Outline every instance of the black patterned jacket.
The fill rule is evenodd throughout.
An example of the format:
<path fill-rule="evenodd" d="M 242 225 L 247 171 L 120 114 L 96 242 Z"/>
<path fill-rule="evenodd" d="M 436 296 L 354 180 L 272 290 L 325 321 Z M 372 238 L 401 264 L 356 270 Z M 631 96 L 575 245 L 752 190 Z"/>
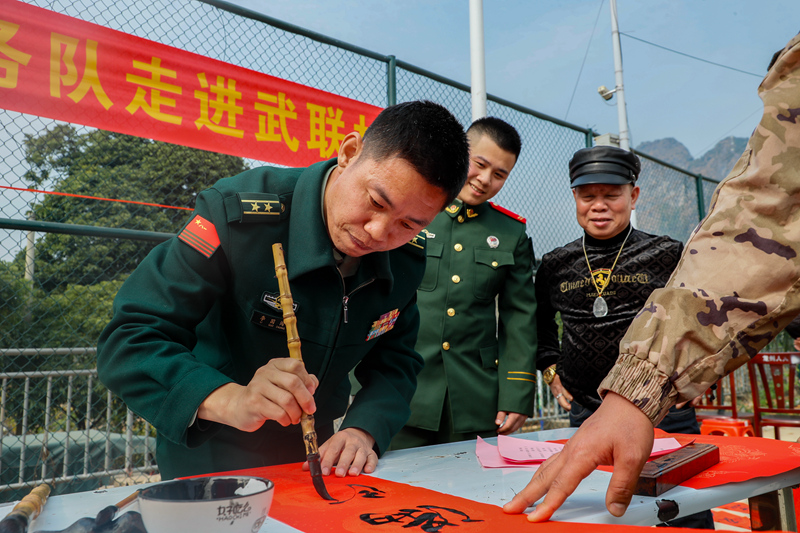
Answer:
<path fill-rule="evenodd" d="M 656 236 L 637 230 L 633 230 L 623 248 L 603 295 L 608 305 L 608 315 L 600 318 L 593 316 L 593 304 L 598 294 L 590 276 L 580 238 L 543 256 L 542 263 L 536 274 L 537 319 L 539 340 L 537 355 L 537 369 L 542 370 L 555 363 L 563 386 L 574 396 L 576 402 L 594 411 L 601 403 L 596 389 L 617 360 L 619 353 L 619 343 L 629 325 L 653 290 L 664 286 L 677 265 L 684 244 L 665 236 Z M 596 276 L 604 269 L 610 269 L 628 232 L 628 228 L 609 240 L 598 240 L 586 235 L 586 251 L 592 269 Z M 555 320 L 556 313 L 560 313 L 563 326 L 563 334 L 559 344 L 558 326 Z"/>

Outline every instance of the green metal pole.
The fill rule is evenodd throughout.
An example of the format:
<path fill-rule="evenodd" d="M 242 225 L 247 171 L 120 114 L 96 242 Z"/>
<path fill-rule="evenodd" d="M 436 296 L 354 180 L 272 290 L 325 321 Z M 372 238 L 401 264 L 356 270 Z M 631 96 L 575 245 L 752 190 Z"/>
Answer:
<path fill-rule="evenodd" d="M 387 65 L 387 106 L 396 105 L 396 57 L 393 55 L 389 55 Z"/>
<path fill-rule="evenodd" d="M 695 177 L 697 200 L 699 221 L 702 221 L 706 214 L 704 202 L 703 177 L 699 175 Z"/>
<path fill-rule="evenodd" d="M 92 237 L 114 238 L 155 242 L 159 243 L 167 240 L 176 234 L 170 233 L 112 228 L 41 221 L 5 219 L 0 220 L 0 229 L 6 229 L 65 234 Z"/>

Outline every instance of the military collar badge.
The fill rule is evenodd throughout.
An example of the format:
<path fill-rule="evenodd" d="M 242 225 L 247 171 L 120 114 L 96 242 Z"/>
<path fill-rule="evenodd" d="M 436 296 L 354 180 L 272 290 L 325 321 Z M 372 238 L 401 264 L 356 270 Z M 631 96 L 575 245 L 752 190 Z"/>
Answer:
<path fill-rule="evenodd" d="M 415 236 L 406 244 L 408 244 L 415 247 L 420 249 L 424 249 L 424 244 L 426 239 L 420 234 L 419 234 Z"/>

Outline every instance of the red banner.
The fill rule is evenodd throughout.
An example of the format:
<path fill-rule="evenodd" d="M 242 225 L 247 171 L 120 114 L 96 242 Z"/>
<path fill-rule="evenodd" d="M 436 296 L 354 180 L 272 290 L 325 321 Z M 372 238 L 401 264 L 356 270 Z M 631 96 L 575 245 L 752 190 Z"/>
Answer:
<path fill-rule="evenodd" d="M 351 131 L 364 132 L 381 110 L 377 107 L 144 39 L 13 0 L 0 0 L 0 107 L 11 110 L 206 150 L 262 160 L 289 166 L 303 166 L 335 156 L 342 138 Z"/>

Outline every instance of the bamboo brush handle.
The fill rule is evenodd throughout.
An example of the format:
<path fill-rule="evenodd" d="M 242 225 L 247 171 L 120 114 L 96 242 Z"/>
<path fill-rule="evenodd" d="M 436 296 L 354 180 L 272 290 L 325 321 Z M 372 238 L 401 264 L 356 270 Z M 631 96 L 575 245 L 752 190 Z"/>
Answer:
<path fill-rule="evenodd" d="M 302 361 L 301 344 L 297 328 L 297 321 L 294 312 L 294 304 L 289 285 L 288 272 L 286 267 L 282 245 L 276 242 L 272 246 L 276 275 L 279 283 L 280 303 L 287 336 L 287 345 L 291 358 Z M 301 418 L 301 424 L 307 456 L 318 453 L 317 438 L 314 426 L 314 416 L 304 412 Z"/>
<path fill-rule="evenodd" d="M 294 312 L 294 305 L 288 279 L 288 273 L 285 262 L 282 246 L 279 242 L 272 246 L 275 265 L 275 270 L 279 285 L 280 298 L 279 302 L 282 310 L 284 323 L 287 335 L 287 344 L 291 358 L 302 361 L 301 344 L 296 324 L 297 322 Z"/>
<path fill-rule="evenodd" d="M 39 515 L 51 491 L 50 485 L 45 484 L 41 484 L 37 486 L 16 505 L 9 514 L 8 517 L 16 516 L 24 519 L 25 523 L 28 523 Z"/>

